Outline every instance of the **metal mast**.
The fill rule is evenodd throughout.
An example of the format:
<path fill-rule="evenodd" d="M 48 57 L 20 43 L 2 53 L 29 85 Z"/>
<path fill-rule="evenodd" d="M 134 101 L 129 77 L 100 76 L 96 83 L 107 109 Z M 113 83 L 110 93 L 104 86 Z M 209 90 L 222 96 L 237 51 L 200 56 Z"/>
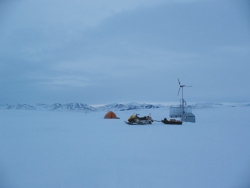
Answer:
<path fill-rule="evenodd" d="M 182 123 L 184 119 L 184 116 L 183 116 L 185 112 L 184 109 L 185 100 L 183 98 L 183 88 L 186 87 L 193 87 L 191 86 L 181 85 L 180 80 L 179 82 L 179 78 L 178 77 L 178 81 L 180 88 L 179 86 L 178 94 L 179 96 L 180 89 L 182 89 L 182 93 L 181 106 L 181 111 L 182 109 L 181 114 L 181 119 Z"/>

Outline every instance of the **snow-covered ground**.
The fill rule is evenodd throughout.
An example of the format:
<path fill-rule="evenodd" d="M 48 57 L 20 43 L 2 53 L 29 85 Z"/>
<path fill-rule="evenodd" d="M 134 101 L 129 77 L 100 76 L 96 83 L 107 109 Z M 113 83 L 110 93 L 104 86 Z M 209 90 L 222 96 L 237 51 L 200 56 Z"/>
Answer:
<path fill-rule="evenodd" d="M 150 114 L 157 121 L 169 116 L 169 111 L 167 107 L 162 108 L 146 109 L 123 111 L 114 111 L 120 119 L 107 120 L 103 118 L 106 112 L 102 111 L 89 112 L 55 111 L 11 110 L 0 110 L 0 188 L 126 188 L 246 188 L 250 187 L 250 125 L 248 121 L 250 111 L 250 107 L 200 108 L 194 109 L 193 112 L 196 116 L 196 123 L 185 123 L 181 125 L 167 125 L 154 121 L 152 125 L 128 125 L 123 122 L 134 112 L 138 113 L 142 116 Z"/>

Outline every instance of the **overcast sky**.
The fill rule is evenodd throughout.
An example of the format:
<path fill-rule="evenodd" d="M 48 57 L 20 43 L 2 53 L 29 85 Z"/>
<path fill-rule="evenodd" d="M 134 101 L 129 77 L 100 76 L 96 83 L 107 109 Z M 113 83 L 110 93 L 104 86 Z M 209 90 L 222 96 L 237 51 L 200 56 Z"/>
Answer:
<path fill-rule="evenodd" d="M 30 103 L 79 102 L 89 104 L 100 104 L 118 102 L 178 102 L 180 97 L 176 95 L 179 88 L 177 78 L 184 84 L 193 86 L 184 90 L 184 98 L 189 102 L 250 102 L 250 5 L 249 0 L 116 0 L 0 0 L 0 103 Z"/>

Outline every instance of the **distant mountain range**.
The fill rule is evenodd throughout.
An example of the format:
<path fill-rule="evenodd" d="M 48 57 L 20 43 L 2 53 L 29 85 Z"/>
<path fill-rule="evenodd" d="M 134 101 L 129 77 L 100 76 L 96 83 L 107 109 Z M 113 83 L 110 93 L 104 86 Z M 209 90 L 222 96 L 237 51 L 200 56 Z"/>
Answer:
<path fill-rule="evenodd" d="M 94 107 L 86 104 L 78 103 L 71 103 L 63 104 L 59 103 L 55 103 L 53 104 L 38 104 L 34 105 L 24 104 L 0 104 L 0 109 L 5 109 L 26 110 L 38 110 L 59 111 L 81 111 L 85 112 L 102 111 L 111 111 L 109 110 L 116 111 L 136 110 L 143 109 L 151 109 L 169 107 L 174 105 L 165 105 L 157 104 L 159 105 L 151 104 L 129 103 L 125 104 L 117 103 L 109 104 L 97 107 Z M 223 103 L 196 103 L 189 105 L 195 108 L 206 108 L 227 107 L 250 107 L 250 103 L 243 103 L 245 104 L 237 103 L 233 104 Z"/>
<path fill-rule="evenodd" d="M 143 104 L 136 103 L 120 104 L 117 103 L 105 105 L 97 107 L 93 107 L 89 105 L 80 103 L 71 103 L 63 104 L 59 103 L 56 103 L 52 104 L 38 104 L 34 105 L 24 104 L 0 104 L 0 109 L 13 109 L 20 110 L 18 109 L 31 110 L 41 110 L 60 111 L 83 111 L 87 112 L 98 111 L 107 111 L 111 110 L 116 111 L 135 110 L 140 109 L 144 109 L 161 108 L 165 106 L 161 105 Z"/>

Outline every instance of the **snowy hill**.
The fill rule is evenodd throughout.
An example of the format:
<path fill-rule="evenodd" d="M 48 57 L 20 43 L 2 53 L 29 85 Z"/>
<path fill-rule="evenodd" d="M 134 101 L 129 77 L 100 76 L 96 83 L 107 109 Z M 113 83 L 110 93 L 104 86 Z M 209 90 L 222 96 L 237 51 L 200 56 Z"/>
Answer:
<path fill-rule="evenodd" d="M 30 110 L 34 110 L 37 108 L 35 107 L 30 105 L 24 104 L 16 104 L 12 105 L 8 104 L 1 104 L 0 107 L 0 109 L 21 109 Z"/>
<path fill-rule="evenodd" d="M 162 105 L 142 104 L 137 103 L 133 103 L 123 104 L 115 103 L 97 107 L 93 107 L 89 105 L 80 103 L 71 103 L 63 104 L 59 103 L 56 103 L 52 104 L 38 104 L 34 105 L 20 104 L 14 105 L 6 104 L 2 104 L 0 105 L 0 109 L 12 109 L 21 110 L 19 109 L 28 110 L 40 110 L 59 111 L 81 111 L 85 112 L 100 111 L 107 111 L 111 110 L 116 111 L 137 110 L 142 109 L 151 109 L 165 107 Z"/>
<path fill-rule="evenodd" d="M 105 111 L 111 111 L 109 110 L 116 111 L 138 110 L 145 109 L 154 109 L 173 106 L 178 106 L 178 104 L 174 105 L 149 104 L 145 103 L 142 104 L 133 102 L 134 103 L 126 103 L 124 104 L 120 103 L 116 103 L 104 105 L 96 107 L 91 106 L 87 104 L 79 103 L 69 103 L 63 104 L 59 103 L 49 104 L 38 104 L 34 105 L 26 104 L 0 104 L 0 109 L 5 109 L 12 110 L 10 109 L 21 110 L 42 110 L 42 111 L 46 110 L 51 111 L 80 111 L 84 112 Z M 189 105 L 190 107 L 191 105 L 194 109 L 205 108 L 211 108 L 232 107 L 250 107 L 250 103 L 194 103 Z"/>
<path fill-rule="evenodd" d="M 78 111 L 93 111 L 96 109 L 86 104 L 78 103 L 72 103 L 64 104 L 56 103 L 50 106 L 51 111 L 52 110 L 63 110 Z"/>
<path fill-rule="evenodd" d="M 110 104 L 96 108 L 99 110 L 110 111 L 108 110 L 121 111 L 131 110 L 148 109 L 161 108 L 165 106 L 161 105 L 159 105 L 145 104 L 133 103 L 123 104 L 113 103 L 115 104 Z"/>
<path fill-rule="evenodd" d="M 226 107 L 232 107 L 239 106 L 238 104 L 234 104 L 220 103 L 198 103 L 190 105 L 194 108 L 211 108 Z"/>
<path fill-rule="evenodd" d="M 5 109 L 28 110 L 41 110 L 58 111 L 83 111 L 88 112 L 97 110 L 95 108 L 86 104 L 78 103 L 71 103 L 63 104 L 59 103 L 55 103 L 53 104 L 38 104 L 34 105 L 20 104 L 15 105 L 3 104 L 0 105 L 0 109 Z"/>
<path fill-rule="evenodd" d="M 249 103 L 198 103 L 190 105 L 194 108 L 211 108 L 226 107 L 249 107 L 250 105 Z"/>

